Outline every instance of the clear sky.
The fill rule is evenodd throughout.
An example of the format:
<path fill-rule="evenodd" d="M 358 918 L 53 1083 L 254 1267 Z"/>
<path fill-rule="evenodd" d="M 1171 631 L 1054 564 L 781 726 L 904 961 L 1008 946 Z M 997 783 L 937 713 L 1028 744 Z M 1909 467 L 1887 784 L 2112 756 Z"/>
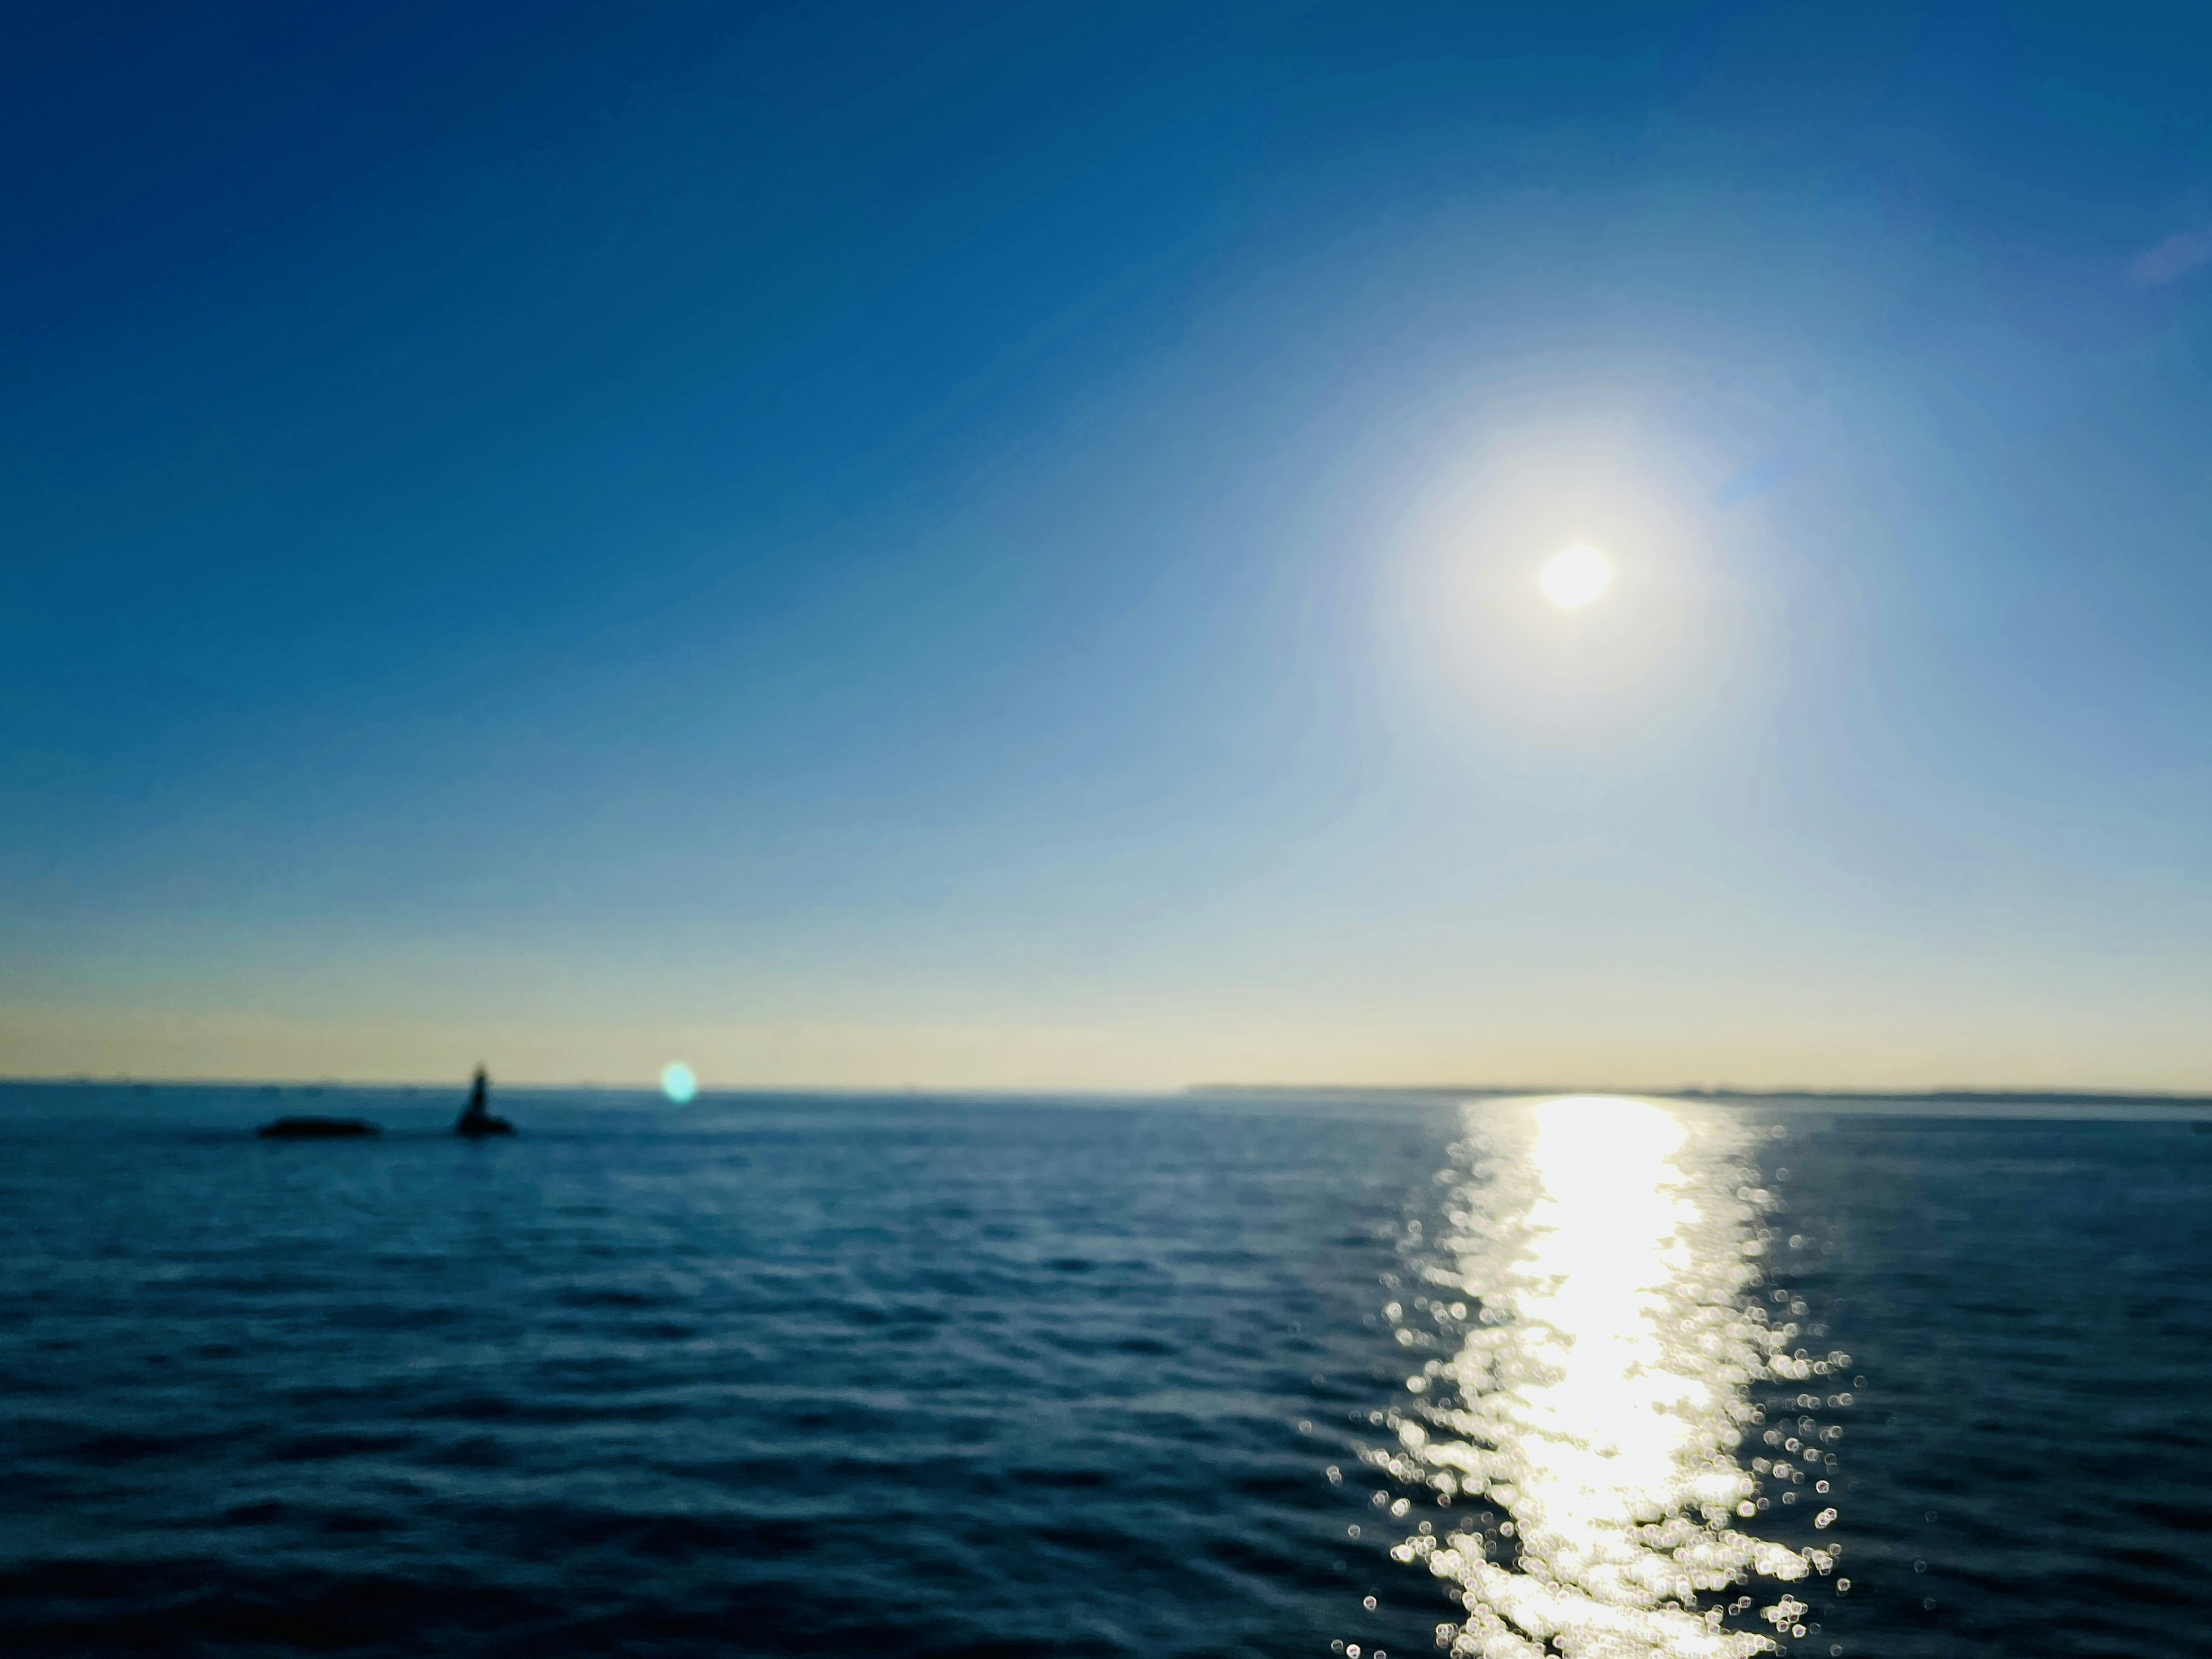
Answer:
<path fill-rule="evenodd" d="M 0 86 L 0 1073 L 397 1078 L 643 1080 L 682 1057 L 706 1084 L 1150 1086 L 1206 1081 L 2212 1085 L 2212 20 L 2194 7 L 1229 5 L 593 5 L 19 7 Z M 1544 600 L 1542 562 L 1580 541 L 1613 562 L 1605 598 L 1571 613 Z"/>

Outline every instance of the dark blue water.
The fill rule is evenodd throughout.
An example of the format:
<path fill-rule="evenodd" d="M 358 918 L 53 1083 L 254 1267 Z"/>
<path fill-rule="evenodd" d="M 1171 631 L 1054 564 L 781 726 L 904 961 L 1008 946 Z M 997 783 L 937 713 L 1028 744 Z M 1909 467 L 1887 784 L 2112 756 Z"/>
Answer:
<path fill-rule="evenodd" d="M 1447 1501 L 1389 1458 L 1406 1415 L 1444 1396 L 1407 1395 L 1408 1357 L 1449 1354 L 1485 1317 L 1416 1293 L 1481 1126 L 1455 1103 L 708 1098 L 683 1111 L 615 1097 L 506 1095 L 517 1139 L 467 1146 L 441 1133 L 459 1095 L 12 1086 L 0 1097 L 0 1629 L 15 1651 L 216 1653 L 1412 1655 L 1475 1623 L 1412 1549 L 1465 1527 L 1525 1577 L 1499 1526 L 1523 1512 L 1477 1491 Z M 1848 1376 L 1745 1378 L 1745 1470 L 1766 1432 L 1805 1436 L 1796 1465 L 1745 1476 L 1772 1505 L 1735 1524 L 1779 1548 L 1833 1551 L 1829 1571 L 1686 1596 L 1729 1632 L 1765 1632 L 1792 1652 L 1897 1656 L 2191 1655 L 2212 1650 L 2201 1607 L 2212 1549 L 2212 1139 L 2184 1121 L 2030 1121 L 1789 1111 L 1741 1108 L 1743 1182 L 1771 1198 L 1743 1228 L 1758 1270 L 1739 1297 L 1812 1356 L 1848 1351 Z M 378 1140 L 290 1145 L 252 1139 L 256 1121 L 298 1109 L 361 1113 L 387 1126 Z M 1675 1652 L 1572 1639 L 1528 1652 Z M 1804 1607 L 1778 1627 L 1759 1609 L 1786 1588 Z"/>

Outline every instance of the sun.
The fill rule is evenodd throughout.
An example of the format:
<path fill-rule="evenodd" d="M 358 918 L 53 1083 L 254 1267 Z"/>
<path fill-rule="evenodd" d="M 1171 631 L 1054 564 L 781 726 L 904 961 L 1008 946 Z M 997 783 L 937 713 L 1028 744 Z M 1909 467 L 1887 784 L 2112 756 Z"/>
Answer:
<path fill-rule="evenodd" d="M 1582 608 L 1601 597 L 1609 586 L 1613 572 L 1609 562 L 1599 550 L 1585 544 L 1575 544 L 1553 556 L 1544 567 L 1540 581 L 1547 598 L 1557 605 L 1568 610 Z"/>

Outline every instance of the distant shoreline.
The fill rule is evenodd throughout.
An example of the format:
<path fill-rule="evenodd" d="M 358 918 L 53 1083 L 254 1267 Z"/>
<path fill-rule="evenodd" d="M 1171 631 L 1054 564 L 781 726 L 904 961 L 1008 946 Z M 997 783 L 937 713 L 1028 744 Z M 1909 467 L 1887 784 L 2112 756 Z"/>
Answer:
<path fill-rule="evenodd" d="M 1758 1103 L 1784 1101 L 1855 1103 L 1876 1102 L 1919 1102 L 1959 1104 L 2017 1104 L 2212 1107 L 2212 1092 L 2154 1091 L 1977 1089 L 1962 1088 L 1848 1090 L 1803 1088 L 1639 1088 L 1613 1085 L 1406 1085 L 1209 1084 L 1191 1087 L 1188 1094 L 1215 1095 L 1468 1097 L 1504 1098 L 1589 1095 L 1622 1096 L 1653 1099 Z"/>

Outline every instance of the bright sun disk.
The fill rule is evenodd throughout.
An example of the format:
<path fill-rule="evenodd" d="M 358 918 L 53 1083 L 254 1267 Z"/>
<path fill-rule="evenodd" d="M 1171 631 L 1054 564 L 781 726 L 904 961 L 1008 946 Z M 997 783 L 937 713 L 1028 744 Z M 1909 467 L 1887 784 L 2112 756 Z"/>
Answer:
<path fill-rule="evenodd" d="M 1610 563 L 1600 550 L 1584 544 L 1576 544 L 1559 552 L 1547 562 L 1541 574 L 1541 585 L 1548 599 L 1565 609 L 1577 609 L 1598 599 L 1608 586 L 1612 574 Z"/>

